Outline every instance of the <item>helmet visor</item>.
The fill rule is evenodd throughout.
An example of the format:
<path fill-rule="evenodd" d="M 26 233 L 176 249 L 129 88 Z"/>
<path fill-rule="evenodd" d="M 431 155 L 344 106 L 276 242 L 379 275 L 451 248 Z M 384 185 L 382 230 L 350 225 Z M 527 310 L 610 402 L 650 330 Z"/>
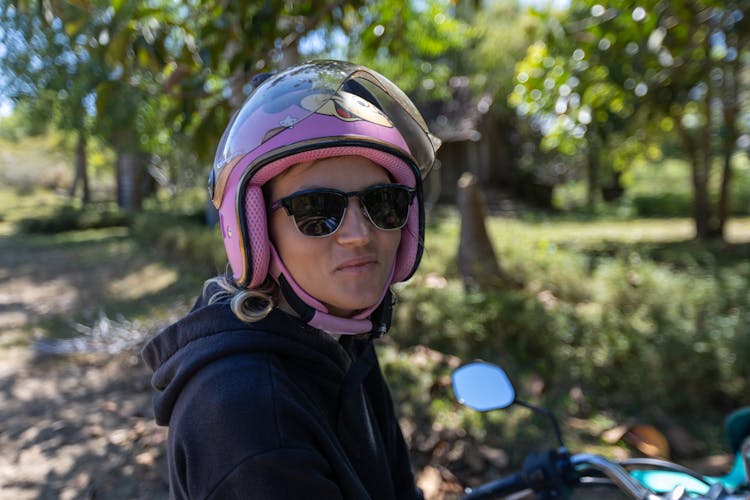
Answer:
<path fill-rule="evenodd" d="M 441 141 L 431 134 L 422 116 L 410 99 L 392 82 L 378 73 L 365 67 L 342 61 L 317 61 L 288 69 L 265 80 L 256 88 L 232 119 L 221 140 L 215 157 L 213 175 L 218 178 L 223 168 L 234 160 L 253 151 L 275 134 L 293 126 L 327 105 L 334 95 L 343 90 L 356 94 L 371 102 L 382 111 L 402 135 L 423 177 L 427 175 L 434 164 L 436 151 Z M 257 116 L 260 111 L 270 114 L 290 112 L 281 122 L 276 121 L 272 127 L 255 122 L 251 136 L 243 132 L 243 124 Z M 301 102 L 314 103 L 305 109 L 289 105 Z"/>

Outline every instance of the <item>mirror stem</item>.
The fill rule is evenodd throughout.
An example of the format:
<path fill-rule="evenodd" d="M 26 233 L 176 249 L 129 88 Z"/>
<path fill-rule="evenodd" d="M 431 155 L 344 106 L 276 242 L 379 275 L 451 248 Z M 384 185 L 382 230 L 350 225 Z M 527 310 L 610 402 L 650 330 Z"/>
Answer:
<path fill-rule="evenodd" d="M 514 402 L 519 405 L 543 414 L 547 416 L 551 422 L 555 436 L 559 443 L 560 447 L 564 448 L 564 444 L 562 438 L 561 432 L 557 421 L 553 413 L 549 410 L 545 408 L 536 406 L 521 400 L 517 399 Z"/>

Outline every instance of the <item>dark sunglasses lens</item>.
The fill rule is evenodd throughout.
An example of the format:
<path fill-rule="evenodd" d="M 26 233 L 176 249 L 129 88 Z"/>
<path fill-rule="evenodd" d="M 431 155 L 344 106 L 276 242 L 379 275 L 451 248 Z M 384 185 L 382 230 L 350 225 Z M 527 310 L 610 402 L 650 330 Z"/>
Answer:
<path fill-rule="evenodd" d="M 373 188 L 362 194 L 361 200 L 372 222 L 379 228 L 385 230 L 399 229 L 405 225 L 407 220 L 411 198 L 410 193 L 406 188 L 398 186 L 384 186 Z"/>
<path fill-rule="evenodd" d="M 299 195 L 288 199 L 286 205 L 296 224 L 301 233 L 308 236 L 319 237 L 328 235 L 334 232 L 341 223 L 347 202 L 346 196 L 325 192 L 314 192 Z"/>

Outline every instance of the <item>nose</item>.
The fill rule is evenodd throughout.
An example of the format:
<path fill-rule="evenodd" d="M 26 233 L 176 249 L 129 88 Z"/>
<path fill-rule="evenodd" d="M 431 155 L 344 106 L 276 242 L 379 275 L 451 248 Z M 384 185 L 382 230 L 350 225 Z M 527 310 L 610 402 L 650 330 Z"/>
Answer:
<path fill-rule="evenodd" d="M 338 242 L 343 245 L 362 245 L 368 242 L 371 236 L 372 225 L 366 215 L 364 214 L 358 197 L 349 198 L 346 212 L 339 228 L 335 234 Z"/>

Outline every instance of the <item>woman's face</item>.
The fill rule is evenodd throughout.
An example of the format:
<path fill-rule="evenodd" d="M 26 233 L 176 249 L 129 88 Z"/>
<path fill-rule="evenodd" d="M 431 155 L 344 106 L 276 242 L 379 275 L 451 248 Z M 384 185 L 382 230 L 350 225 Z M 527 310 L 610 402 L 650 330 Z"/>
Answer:
<path fill-rule="evenodd" d="M 295 226 L 294 220 L 282 207 L 270 214 L 269 225 L 271 238 L 285 266 L 302 289 L 325 305 L 331 314 L 342 317 L 350 317 L 359 311 L 374 305 L 379 301 L 389 279 L 401 237 L 401 230 L 383 231 L 374 226 L 362 211 L 358 197 L 349 198 L 344 218 L 339 228 L 331 235 L 317 238 L 302 235 Z M 357 156 L 329 158 L 297 165 L 272 180 L 270 186 L 271 202 L 305 189 L 318 188 L 331 188 L 346 192 L 358 191 L 373 185 L 391 182 L 385 169 L 365 158 Z"/>

